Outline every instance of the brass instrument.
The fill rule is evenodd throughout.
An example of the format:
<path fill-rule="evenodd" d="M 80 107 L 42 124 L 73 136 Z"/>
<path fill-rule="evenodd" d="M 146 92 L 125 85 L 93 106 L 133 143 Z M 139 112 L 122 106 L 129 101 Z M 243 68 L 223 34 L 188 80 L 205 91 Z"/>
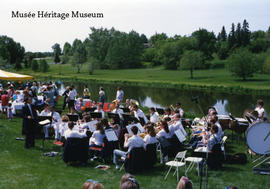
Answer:
<path fill-rule="evenodd" d="M 130 105 L 131 107 L 135 105 L 139 106 L 139 102 L 137 100 L 131 99 L 130 101 Z"/>
<path fill-rule="evenodd" d="M 172 110 L 170 111 L 175 111 L 176 109 L 172 104 L 168 107 Z"/>

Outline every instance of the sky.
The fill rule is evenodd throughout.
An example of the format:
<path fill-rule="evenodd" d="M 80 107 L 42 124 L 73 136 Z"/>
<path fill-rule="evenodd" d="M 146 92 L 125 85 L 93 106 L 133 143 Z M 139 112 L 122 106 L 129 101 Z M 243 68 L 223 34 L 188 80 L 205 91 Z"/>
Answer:
<path fill-rule="evenodd" d="M 203 28 L 212 31 L 216 34 L 221 31 L 222 26 L 225 26 L 227 33 L 230 31 L 231 24 L 240 22 L 242 25 L 244 18 L 248 21 L 251 31 L 262 30 L 266 31 L 270 25 L 270 0 L 171 0 L 75 0 L 1 0 L 0 13 L 0 35 L 6 35 L 21 43 L 27 51 L 39 52 L 52 51 L 53 44 L 58 43 L 63 47 L 64 42 L 72 43 L 76 38 L 83 40 L 89 36 L 90 31 L 90 27 L 102 28 L 109 28 L 113 27 L 118 30 L 126 32 L 133 30 L 141 34 L 143 33 L 148 37 L 158 33 L 165 32 L 168 36 L 181 35 L 189 35 L 194 31 Z M 37 11 L 44 11 L 62 13 L 71 13 L 71 11 L 78 11 L 84 13 L 103 13 L 104 18 L 70 18 L 63 20 L 59 18 L 36 18 L 18 18 L 12 18 L 12 11 L 18 11 L 22 13 L 37 13 Z"/>

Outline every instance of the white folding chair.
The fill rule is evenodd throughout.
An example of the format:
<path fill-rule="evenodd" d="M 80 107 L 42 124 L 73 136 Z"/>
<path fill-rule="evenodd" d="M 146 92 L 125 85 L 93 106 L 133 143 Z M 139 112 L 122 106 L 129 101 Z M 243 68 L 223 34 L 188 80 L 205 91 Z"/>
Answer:
<path fill-rule="evenodd" d="M 188 160 L 190 163 L 187 169 L 186 170 L 185 175 L 187 176 L 188 171 L 192 169 L 196 163 L 197 165 L 198 176 L 200 176 L 199 169 L 200 168 L 199 164 L 202 162 L 203 158 L 197 157 L 189 157 L 185 159 L 186 163 Z"/>
<path fill-rule="evenodd" d="M 186 166 L 185 157 L 187 151 L 181 151 L 183 152 L 178 152 L 174 160 L 172 161 L 167 162 L 166 165 L 169 166 L 170 166 L 170 167 L 164 179 L 166 180 L 170 171 L 171 171 L 172 167 L 175 167 L 176 169 L 174 173 L 174 175 L 176 171 L 177 175 L 177 182 L 179 179 L 179 167 Z"/>
<path fill-rule="evenodd" d="M 223 151 L 224 155 L 224 161 L 226 159 L 225 148 L 225 146 L 224 146 L 228 137 L 227 136 L 223 136 L 223 137 L 221 141 L 221 150 Z"/>

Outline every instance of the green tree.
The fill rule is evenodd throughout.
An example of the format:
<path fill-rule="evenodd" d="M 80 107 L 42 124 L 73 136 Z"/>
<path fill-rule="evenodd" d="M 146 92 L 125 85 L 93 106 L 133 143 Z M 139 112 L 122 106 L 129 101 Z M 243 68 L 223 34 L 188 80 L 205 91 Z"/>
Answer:
<path fill-rule="evenodd" d="M 228 43 L 223 41 L 221 42 L 220 43 L 218 47 L 217 53 L 218 57 L 222 60 L 225 60 L 228 56 L 229 52 L 228 45 Z"/>
<path fill-rule="evenodd" d="M 88 71 L 89 75 L 93 75 L 94 74 L 94 70 L 96 69 L 98 64 L 98 60 L 92 57 L 91 56 L 88 60 Z"/>
<path fill-rule="evenodd" d="M 71 58 L 67 55 L 63 55 L 61 58 L 62 64 L 64 64 L 68 63 L 68 62 L 70 59 Z"/>
<path fill-rule="evenodd" d="M 36 72 L 39 68 L 39 66 L 37 60 L 33 59 L 31 63 L 31 69 Z"/>
<path fill-rule="evenodd" d="M 167 39 L 169 37 L 164 33 L 160 33 L 162 34 L 155 33 L 152 37 L 151 35 L 149 42 L 152 44 L 150 45 L 156 46 L 156 44 L 158 41 L 162 41 Z"/>
<path fill-rule="evenodd" d="M 236 42 L 235 31 L 235 27 L 234 23 L 232 23 L 231 30 L 231 31 L 228 37 L 228 45 L 230 50 L 233 50 L 231 49 L 235 48 Z"/>
<path fill-rule="evenodd" d="M 86 61 L 87 55 L 85 47 L 82 43 L 81 43 L 76 46 L 77 47 L 73 50 L 72 65 L 72 66 L 77 68 L 77 73 L 80 73 L 80 70 L 82 66 Z"/>
<path fill-rule="evenodd" d="M 23 69 L 22 68 L 22 67 L 21 63 L 17 61 L 15 64 L 14 68 L 17 70 Z"/>
<path fill-rule="evenodd" d="M 213 32 L 209 32 L 205 29 L 200 29 L 192 33 L 192 37 L 195 37 L 197 40 L 197 49 L 195 50 L 201 51 L 204 55 L 206 59 L 212 59 L 212 55 L 216 50 L 216 38 Z"/>
<path fill-rule="evenodd" d="M 223 42 L 227 41 L 227 34 L 224 26 L 223 26 L 221 31 L 218 35 L 218 41 Z"/>
<path fill-rule="evenodd" d="M 233 73 L 236 77 L 239 77 L 245 80 L 249 77 L 253 77 L 253 75 L 257 70 L 257 66 L 254 60 L 254 57 L 252 53 L 245 48 L 238 48 L 231 54 L 228 60 L 228 67 L 229 71 Z"/>
<path fill-rule="evenodd" d="M 72 45 L 71 47 L 70 43 L 66 42 L 63 47 L 63 55 L 68 56 L 72 56 Z"/>
<path fill-rule="evenodd" d="M 241 24 L 239 23 L 238 22 L 237 27 L 235 34 L 236 43 L 236 47 L 238 47 L 242 46 L 242 35 L 243 33 L 241 28 Z"/>
<path fill-rule="evenodd" d="M 1 69 L 5 68 L 8 63 L 7 60 L 3 59 L 4 58 L 0 56 L 0 69 Z"/>
<path fill-rule="evenodd" d="M 60 45 L 57 43 L 52 46 L 52 47 L 54 54 L 54 61 L 55 63 L 59 63 L 61 60 L 60 61 L 61 50 Z"/>
<path fill-rule="evenodd" d="M 251 33 L 249 29 L 249 25 L 247 21 L 245 20 L 244 19 L 242 26 L 242 44 L 243 46 L 247 46 L 250 42 L 250 39 Z"/>
<path fill-rule="evenodd" d="M 186 50 L 183 55 L 178 64 L 179 68 L 185 70 L 190 70 L 190 78 L 193 79 L 193 73 L 194 69 L 196 69 L 202 67 L 204 58 L 203 57 L 203 53 L 202 53 L 198 51 L 190 50 Z"/>
<path fill-rule="evenodd" d="M 145 34 L 141 34 L 140 37 L 143 43 L 148 43 L 148 40 Z"/>
<path fill-rule="evenodd" d="M 40 71 L 43 72 L 47 72 L 49 70 L 49 66 L 46 60 L 45 59 L 41 59 L 40 64 Z"/>

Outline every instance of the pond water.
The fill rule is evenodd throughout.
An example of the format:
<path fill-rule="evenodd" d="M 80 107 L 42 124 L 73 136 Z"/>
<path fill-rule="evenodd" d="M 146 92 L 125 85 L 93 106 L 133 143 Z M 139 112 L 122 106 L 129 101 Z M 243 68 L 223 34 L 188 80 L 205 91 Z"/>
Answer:
<path fill-rule="evenodd" d="M 265 110 L 270 112 L 270 96 L 247 95 L 225 94 L 227 93 L 213 92 L 190 90 L 184 90 L 178 89 L 149 87 L 133 86 L 129 86 L 121 85 L 122 88 L 125 94 L 123 98 L 135 99 L 139 101 L 140 105 L 147 107 L 159 107 L 164 108 L 173 105 L 175 106 L 176 102 L 182 102 L 182 107 L 186 112 L 201 113 L 198 106 L 200 104 L 205 113 L 209 106 L 215 106 L 219 114 L 226 114 L 231 113 L 236 116 L 242 116 L 243 112 L 247 109 L 255 109 L 257 99 L 263 99 L 265 104 Z M 59 82 L 58 87 L 62 93 L 66 86 L 73 84 L 80 95 L 82 95 L 83 87 L 84 84 L 88 84 L 87 85 L 91 93 L 91 99 L 98 101 L 98 94 L 100 85 L 104 88 L 106 94 L 107 102 L 111 102 L 115 99 L 117 87 L 119 85 L 113 84 L 88 83 L 77 83 Z M 199 102 L 198 104 L 193 101 L 192 102 L 192 97 L 199 97 Z"/>

